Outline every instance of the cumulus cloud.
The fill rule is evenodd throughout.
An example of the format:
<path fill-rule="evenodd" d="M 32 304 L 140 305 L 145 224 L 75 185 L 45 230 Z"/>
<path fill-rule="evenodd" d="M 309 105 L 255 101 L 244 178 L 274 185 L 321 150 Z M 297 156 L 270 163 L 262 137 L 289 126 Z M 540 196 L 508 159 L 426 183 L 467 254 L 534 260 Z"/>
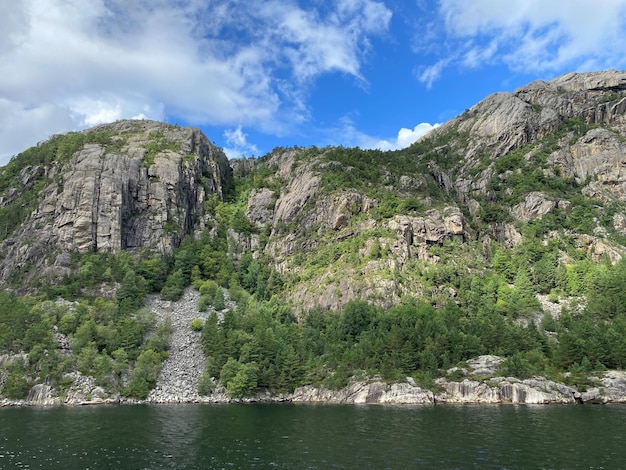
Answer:
<path fill-rule="evenodd" d="M 361 69 L 371 36 L 384 33 L 389 26 L 391 12 L 378 0 L 342 0 L 329 6 L 303 7 L 295 1 L 248 2 L 239 0 L 205 2 L 196 0 L 158 0 L 147 2 L 130 2 L 123 0 L 94 0 L 87 2 L 60 0 L 23 0 L 2 9 L 8 13 L 0 16 L 0 95 L 5 101 L 0 110 L 3 135 L 16 137 L 8 140 L 0 139 L 0 156 L 14 152 L 19 141 L 22 149 L 60 130 L 75 129 L 119 118 L 143 117 L 152 119 L 179 118 L 196 125 L 246 125 L 267 132 L 277 132 L 307 118 L 306 95 L 311 82 L 322 74 L 338 72 L 363 80 Z"/>
<path fill-rule="evenodd" d="M 347 145 L 351 145 L 366 149 L 376 149 L 385 151 L 390 150 L 397 150 L 406 148 L 424 136 L 433 129 L 441 124 L 420 123 L 412 128 L 401 128 L 395 137 L 386 138 L 374 137 L 358 130 L 355 126 L 352 120 L 348 117 L 344 117 L 341 121 L 339 129 L 334 132 L 341 134 L 341 138 L 335 139 Z"/>
<path fill-rule="evenodd" d="M 439 126 L 439 124 L 420 123 L 412 129 L 406 128 L 402 128 L 399 130 L 396 138 L 388 140 L 384 139 L 376 141 L 373 146 L 365 146 L 365 148 L 374 148 L 382 150 L 394 150 L 406 148 L 424 136 L 433 129 Z"/>
<path fill-rule="evenodd" d="M 445 67 L 456 65 L 472 68 L 487 64 L 504 64 L 513 70 L 538 73 L 559 71 L 564 69 L 585 70 L 623 67 L 626 63 L 626 44 L 623 39 L 626 28 L 626 0 L 569 0 L 566 7 L 561 0 L 510 0 L 506 2 L 495 0 L 439 0 L 439 24 L 444 25 L 439 37 L 441 54 L 434 64 L 425 68 L 417 77 L 428 86 L 438 79 Z"/>

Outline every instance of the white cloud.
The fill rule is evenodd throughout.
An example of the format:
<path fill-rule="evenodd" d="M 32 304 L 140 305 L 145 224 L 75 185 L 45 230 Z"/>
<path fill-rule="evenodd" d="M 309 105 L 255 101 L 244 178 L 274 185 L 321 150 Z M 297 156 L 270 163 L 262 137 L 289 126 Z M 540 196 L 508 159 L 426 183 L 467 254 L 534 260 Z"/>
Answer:
<path fill-rule="evenodd" d="M 248 134 L 244 133 L 241 126 L 236 127 L 238 128 L 226 130 L 224 133 L 227 143 L 223 150 L 229 159 L 254 156 L 259 156 L 259 151 L 256 145 L 252 144 L 247 141 Z"/>
<path fill-rule="evenodd" d="M 405 148 L 409 146 L 418 140 L 429 132 L 433 129 L 439 126 L 439 124 L 432 125 L 428 123 L 420 123 L 412 129 L 403 128 L 398 132 L 398 136 L 396 141 L 399 148 Z"/>
<path fill-rule="evenodd" d="M 54 131 L 75 129 L 114 119 L 141 116 L 154 119 L 177 117 L 196 125 L 244 126 L 267 132 L 279 132 L 307 118 L 306 97 L 311 81 L 322 74 L 340 72 L 362 80 L 361 68 L 371 36 L 383 34 L 389 27 L 391 12 L 378 0 L 342 0 L 329 5 L 314 3 L 317 9 L 301 7 L 296 1 L 274 0 L 260 3 L 237 0 L 207 2 L 198 0 L 163 0 L 132 2 L 121 0 L 23 0 L 16 2 L 1 1 L 6 14 L 0 15 L 0 95 L 6 102 L 0 109 L 0 120 L 5 126 L 0 132 L 7 136 L 16 135 L 14 139 L 0 139 L 0 155 L 12 154 L 22 135 L 20 151 Z"/>
<path fill-rule="evenodd" d="M 457 63 L 465 67 L 478 67 L 485 64 L 503 64 L 516 71 L 533 72 L 560 72 L 566 70 L 588 70 L 606 68 L 618 68 L 626 65 L 626 44 L 623 40 L 626 29 L 626 0 L 569 0 L 566 5 L 560 0 L 510 0 L 506 2 L 498 0 L 439 0 L 439 16 L 445 38 L 439 37 L 440 52 L 435 64 L 425 68 L 418 78 L 429 86 L 439 78 L 444 68 Z"/>
<path fill-rule="evenodd" d="M 418 140 L 440 124 L 421 123 L 417 125 L 412 129 L 408 128 L 401 128 L 398 132 L 396 137 L 388 138 L 373 137 L 356 129 L 352 120 L 346 116 L 340 122 L 341 128 L 334 132 L 342 136 L 338 139 L 343 145 L 356 146 L 366 149 L 376 149 L 385 151 L 390 150 L 397 150 L 406 148 Z"/>
<path fill-rule="evenodd" d="M 61 133 L 77 127 L 79 123 L 74 118 L 69 109 L 54 104 L 46 103 L 39 106 L 26 107 L 20 103 L 0 98 L 0 155 L 0 165 L 4 164 L 13 156 L 24 150 L 29 145 L 33 145 L 56 133 Z"/>
<path fill-rule="evenodd" d="M 434 64 L 423 68 L 417 71 L 417 76 L 419 81 L 425 84 L 427 88 L 431 88 L 434 82 L 436 82 L 440 77 L 444 69 L 452 60 L 452 58 L 447 58 L 438 61 Z"/>
<path fill-rule="evenodd" d="M 396 150 L 406 148 L 421 138 L 433 129 L 439 126 L 440 124 L 420 123 L 412 129 L 406 128 L 402 128 L 399 130 L 396 138 L 388 140 L 384 139 L 374 142 L 373 145 L 363 147 L 367 148 L 374 148 L 382 150 Z"/>
<path fill-rule="evenodd" d="M 306 11 L 299 8 L 277 8 L 277 3 L 272 2 L 271 7 L 266 10 L 269 15 L 275 15 L 277 10 L 283 9 L 278 14 L 278 27 L 273 38 L 283 37 L 285 51 L 299 80 L 305 80 L 322 72 L 331 71 L 340 71 L 360 78 L 360 68 L 361 54 L 368 46 L 366 34 L 380 34 L 387 30 L 391 17 L 391 12 L 381 3 L 368 0 L 342 0 L 337 2 L 336 9 L 326 18 L 321 18 L 316 11 Z"/>

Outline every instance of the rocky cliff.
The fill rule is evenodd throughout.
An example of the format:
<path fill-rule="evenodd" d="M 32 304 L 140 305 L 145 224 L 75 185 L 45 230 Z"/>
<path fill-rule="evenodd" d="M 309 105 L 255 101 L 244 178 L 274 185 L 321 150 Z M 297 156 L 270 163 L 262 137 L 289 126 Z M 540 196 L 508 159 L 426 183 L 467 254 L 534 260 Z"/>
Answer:
<path fill-rule="evenodd" d="M 229 251 L 236 260 L 245 250 L 265 259 L 291 282 L 291 297 L 302 311 L 318 305 L 326 309 L 338 308 L 350 300 L 364 298 L 389 305 L 409 293 L 417 297 L 440 287 L 425 285 L 421 276 L 413 276 L 415 266 L 445 262 L 435 248 L 448 243 L 460 244 L 478 256 L 477 241 L 488 259 L 492 241 L 514 248 L 522 238 L 515 222 L 527 223 L 550 216 L 570 217 L 579 196 L 611 206 L 612 220 L 608 225 L 593 217 L 595 225 L 584 233 L 571 229 L 571 235 L 597 259 L 607 254 L 614 263 L 623 256 L 623 250 L 606 232 L 626 234 L 626 175 L 623 170 L 626 148 L 626 72 L 611 71 L 586 74 L 568 74 L 548 82 L 536 81 L 511 93 L 495 93 L 400 153 L 376 154 L 347 149 L 277 149 L 262 159 L 232 162 L 237 179 L 263 174 L 247 194 L 246 217 L 259 228 L 251 233 L 230 232 Z M 232 187 L 232 172 L 223 154 L 198 130 L 145 121 L 123 121 L 84 131 L 80 146 L 64 158 L 58 156 L 23 166 L 0 197 L 0 208 L 18 204 L 28 209 L 13 232 L 5 228 L 0 267 L 0 279 L 19 278 L 35 271 L 57 277 L 68 273 L 70 253 L 150 249 L 169 255 L 187 233 L 200 233 L 206 224 L 205 201 L 211 193 L 220 197 Z M 36 203 L 25 204 L 19 199 L 22 188 L 36 194 Z"/>
<path fill-rule="evenodd" d="M 489 192 L 488 186 L 493 176 L 502 173 L 495 162 L 502 157 L 518 149 L 523 149 L 522 157 L 528 161 L 541 152 L 547 160 L 545 170 L 547 177 L 571 177 L 584 184 L 583 192 L 590 196 L 604 197 L 608 200 L 624 200 L 622 163 L 626 146 L 623 135 L 626 131 L 626 73 L 619 71 L 610 71 L 583 74 L 569 73 L 548 82 L 537 81 L 509 93 L 496 93 L 434 131 L 438 135 L 454 134 L 463 138 L 454 143 L 461 154 L 460 161 L 447 171 L 440 170 L 440 179 L 447 190 L 456 192 L 462 200 L 470 202 L 471 196 Z"/>
<path fill-rule="evenodd" d="M 614 262 L 622 258 L 625 249 L 607 233 L 624 233 L 626 174 L 623 170 L 626 148 L 626 73 L 613 71 L 585 74 L 567 74 L 548 82 L 536 81 L 511 93 L 496 93 L 437 129 L 398 156 L 354 152 L 350 159 L 333 149 L 278 149 L 257 163 L 257 171 L 262 168 L 272 176 L 250 193 L 246 216 L 270 235 L 266 245 L 249 240 L 256 257 L 267 256 L 280 272 L 297 280 L 292 287 L 292 299 L 305 310 L 315 305 L 334 309 L 352 299 L 363 298 L 391 304 L 408 293 L 417 296 L 433 290 L 413 274 L 415 266 L 444 262 L 436 247 L 451 243 L 464 245 L 462 251 L 480 256 L 477 241 L 488 259 L 494 242 L 510 247 L 518 246 L 522 236 L 514 224 L 532 222 L 550 216 L 563 219 L 577 212 L 580 197 L 599 201 L 614 213 L 612 221 L 604 225 L 593 214 L 585 234 L 575 227 L 569 233 L 597 260 L 606 255 Z M 329 245 L 343 248 L 328 250 Z M 387 216 L 388 207 L 395 209 Z"/>
<path fill-rule="evenodd" d="M 49 273 L 53 278 L 67 273 L 70 253 L 101 252 L 119 252 L 123 250 L 149 249 L 169 255 L 185 235 L 203 230 L 205 226 L 205 200 L 214 194 L 221 198 L 232 177 L 226 156 L 198 130 L 149 121 L 120 121 L 112 124 L 99 126 L 77 134 L 54 137 L 52 141 L 40 144 L 40 154 L 53 153 L 22 168 L 0 201 L 0 206 L 10 207 L 21 191 L 37 191 L 37 200 L 13 233 L 2 242 L 1 250 L 4 255 L 0 265 L 0 282 L 17 273 Z M 59 149 L 52 145 L 55 140 L 80 142 L 72 154 L 59 156 Z"/>

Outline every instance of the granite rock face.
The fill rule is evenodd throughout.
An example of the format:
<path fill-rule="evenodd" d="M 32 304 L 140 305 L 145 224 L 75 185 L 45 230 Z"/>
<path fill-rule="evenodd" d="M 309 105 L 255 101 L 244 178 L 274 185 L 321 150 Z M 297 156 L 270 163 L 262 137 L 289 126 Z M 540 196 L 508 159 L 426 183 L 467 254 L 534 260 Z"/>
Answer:
<path fill-rule="evenodd" d="M 612 403 L 626 403 L 626 371 L 621 370 L 607 371 L 603 377 L 594 379 L 598 386 L 593 387 L 580 394 L 580 400 L 584 403 L 595 403 L 599 404 Z"/>
<path fill-rule="evenodd" d="M 574 396 L 577 390 L 543 378 L 521 380 L 510 378 L 495 377 L 487 381 L 481 381 L 466 379 L 460 382 L 449 382 L 444 379 L 438 379 L 436 383 L 443 391 L 436 394 L 436 400 L 440 403 L 462 404 L 467 403 L 506 404 L 540 404 L 575 403 Z"/>
<path fill-rule="evenodd" d="M 42 189 L 38 205 L 15 235 L 1 244 L 5 256 L 0 265 L 0 280 L 6 279 L 12 270 L 32 269 L 32 264 L 56 275 L 64 273 L 67 263 L 62 260 L 71 252 L 112 252 L 147 248 L 168 255 L 184 236 L 205 228 L 204 204 L 207 196 L 214 194 L 221 198 L 224 185 L 232 174 L 225 155 L 198 130 L 149 121 L 121 121 L 90 129 L 84 133 L 110 133 L 112 140 L 105 144 L 93 143 L 85 145 L 66 162 L 53 162 L 47 167 L 26 168 L 23 177 L 25 183 L 43 172 L 49 184 Z"/>
<path fill-rule="evenodd" d="M 624 200 L 626 178 L 622 169 L 626 150 L 626 144 L 620 136 L 626 132 L 626 72 L 612 71 L 578 74 L 570 73 L 547 82 L 537 80 L 510 93 L 495 93 L 461 115 L 432 132 L 442 133 L 452 128 L 467 133 L 469 144 L 463 160 L 456 171 L 441 177 L 450 179 L 453 190 L 464 199 L 477 192 L 485 192 L 487 183 L 493 174 L 491 166 L 477 175 L 470 172 L 481 163 L 480 155 L 490 154 L 494 160 L 514 150 L 540 140 L 560 129 L 563 122 L 572 119 L 580 120 L 572 126 L 586 126 L 587 130 L 578 138 L 573 138 L 573 130 L 563 136 L 557 149 L 548 156 L 548 162 L 563 176 L 573 177 L 581 183 L 592 177 L 587 190 L 588 196 Z"/>
<path fill-rule="evenodd" d="M 381 296 L 391 304 L 407 293 L 419 296 L 423 286 L 410 276 L 405 276 L 403 283 L 390 282 L 388 272 L 400 272 L 414 259 L 437 264 L 432 248 L 451 241 L 462 244 L 482 236 L 486 247 L 493 240 L 512 248 L 521 242 L 521 235 L 512 223 L 493 223 L 491 233 L 478 235 L 472 228 L 482 223 L 481 202 L 503 199 L 495 191 L 510 195 L 516 189 L 505 186 L 516 167 L 497 162 L 517 150 L 522 165 L 541 158 L 544 178 L 571 178 L 581 186 L 582 196 L 620 202 L 626 201 L 626 143 L 623 136 L 626 132 L 626 72 L 608 71 L 588 74 L 568 74 L 546 82 L 537 80 L 510 93 L 496 93 L 429 134 L 442 143 L 438 151 L 445 156 L 438 160 L 416 153 L 414 158 L 429 170 L 425 174 L 398 177 L 388 186 L 400 199 L 415 197 L 410 188 L 426 188 L 434 183 L 451 196 L 443 207 L 440 202 L 431 206 L 428 196 L 418 195 L 419 211 L 401 213 L 382 220 L 376 212 L 381 202 L 362 189 L 329 187 L 324 178 L 326 174 L 345 169 L 349 162 L 334 160 L 328 149 L 279 149 L 261 163 L 274 171 L 273 186 L 252 191 L 246 215 L 270 236 L 264 246 L 251 239 L 243 241 L 256 252 L 255 257 L 267 256 L 281 274 L 310 276 L 311 272 L 303 272 L 302 259 L 323 249 L 325 244 L 334 244 L 361 237 L 371 239 L 373 230 L 383 233 L 359 251 L 360 259 L 367 259 L 374 245 L 385 253 L 384 261 L 370 260 L 365 267 L 351 270 L 349 261 L 341 263 L 341 274 L 330 268 L 324 272 L 317 271 L 309 282 L 296 284 L 289 295 L 303 312 L 316 305 L 333 310 L 358 297 L 382 304 Z M 549 191 L 530 191 L 516 196 L 515 202 L 500 209 L 514 220 L 528 223 L 553 213 L 568 213 L 575 209 L 570 201 Z M 588 243 L 590 253 L 597 258 L 607 253 L 614 262 L 622 257 L 622 249 L 603 239 L 603 233 L 596 233 Z M 626 233 L 623 214 L 615 214 L 614 227 Z M 385 174 L 381 171 L 380 180 L 368 184 L 387 185 Z M 548 147 L 546 138 L 555 140 Z"/>
<path fill-rule="evenodd" d="M 380 381 L 365 382 L 355 381 L 343 389 L 335 391 L 324 388 L 315 388 L 311 386 L 297 388 L 290 398 L 293 402 L 346 404 L 434 404 L 434 396 L 432 392 L 423 389 L 412 383 L 398 383 L 390 384 Z"/>

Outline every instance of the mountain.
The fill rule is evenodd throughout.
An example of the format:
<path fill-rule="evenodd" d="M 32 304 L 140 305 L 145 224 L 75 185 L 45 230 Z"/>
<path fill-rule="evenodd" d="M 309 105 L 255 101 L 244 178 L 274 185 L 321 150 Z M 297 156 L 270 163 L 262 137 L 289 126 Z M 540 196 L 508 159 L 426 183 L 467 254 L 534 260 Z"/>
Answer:
<path fill-rule="evenodd" d="M 626 71 L 563 75 L 549 82 L 537 81 L 512 92 L 493 94 L 406 149 L 390 152 L 345 148 L 278 148 L 262 158 L 230 161 L 198 130 L 149 121 L 123 121 L 54 137 L 14 157 L 0 172 L 0 312 L 0 347 L 9 354 L 0 363 L 0 382 L 5 396 L 16 397 L 46 382 L 59 392 L 76 371 L 110 391 L 145 399 L 156 384 L 162 360 L 182 361 L 168 338 L 200 340 L 207 361 L 204 372 L 191 374 L 206 394 L 221 384 L 230 396 L 244 396 L 260 389 L 283 391 L 307 384 L 339 388 L 361 373 L 394 381 L 411 374 L 423 387 L 435 387 L 435 381 L 469 376 L 465 361 L 488 354 L 501 356 L 501 372 L 522 378 L 541 374 L 590 386 L 587 374 L 626 365 L 623 337 L 626 332 L 626 172 Z M 196 336 L 179 322 L 162 321 L 166 311 L 176 320 L 179 299 L 191 284 L 198 294 Z M 147 295 L 160 294 L 159 323 L 143 305 Z M 192 318 L 196 307 L 184 301 L 185 318 Z"/>
<path fill-rule="evenodd" d="M 22 153 L 8 164 L 1 172 L 2 248 L 3 258 L 0 273 L 0 281 L 18 277 L 30 279 L 33 271 L 51 277 L 68 274 L 69 253 L 116 253 L 147 248 L 165 255 L 170 254 L 185 236 L 204 229 L 204 201 L 213 194 L 221 198 L 231 183 L 232 175 L 226 157 L 199 130 L 146 121 L 120 121 L 113 124 L 98 126 L 83 132 L 56 136 Z"/>

